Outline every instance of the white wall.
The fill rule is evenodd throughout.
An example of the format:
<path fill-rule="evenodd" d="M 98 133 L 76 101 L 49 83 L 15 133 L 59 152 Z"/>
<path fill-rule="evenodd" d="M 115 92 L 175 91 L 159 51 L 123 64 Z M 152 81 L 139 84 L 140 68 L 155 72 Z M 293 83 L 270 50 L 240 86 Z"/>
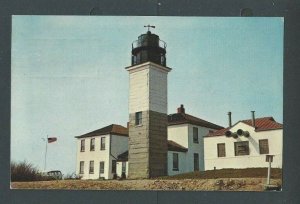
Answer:
<path fill-rule="evenodd" d="M 84 179 L 98 179 L 100 176 L 105 178 L 106 179 L 110 178 L 108 174 L 109 170 L 109 141 L 110 135 L 103 135 L 101 136 L 97 136 L 77 139 L 77 157 L 76 170 L 76 174 L 81 175 L 83 180 Z M 105 162 L 104 168 L 105 166 L 104 174 L 99 175 L 100 160 Z M 101 137 L 105 137 L 105 150 L 100 150 L 100 139 Z M 94 162 L 94 174 L 90 174 L 89 171 L 89 162 L 93 160 Z M 90 140 L 95 137 L 95 151 L 90 151 Z M 79 174 L 80 161 L 84 161 L 84 174 Z M 83 139 L 85 140 L 85 151 L 80 153 L 80 149 L 81 141 Z"/>
<path fill-rule="evenodd" d="M 194 153 L 198 153 L 199 157 L 199 169 L 200 171 L 204 171 L 205 167 L 204 156 L 204 144 L 203 137 L 208 134 L 209 130 L 213 130 L 212 129 L 195 125 L 187 124 L 182 124 L 178 125 L 168 126 L 168 140 L 171 140 L 181 145 L 186 148 L 188 148 L 188 151 L 184 154 L 186 155 L 184 172 L 190 172 L 194 171 Z M 198 137 L 199 143 L 194 143 L 193 140 L 193 127 L 199 128 L 198 129 Z M 172 163 L 168 163 L 168 165 L 172 165 Z M 170 172 L 172 173 L 176 173 L 177 172 Z M 171 158 L 168 158 L 168 162 L 169 160 Z M 183 172 L 179 172 L 177 173 L 182 173 Z"/>
<path fill-rule="evenodd" d="M 167 114 L 167 74 L 171 69 L 149 62 L 126 68 L 129 72 L 129 113 L 135 113 L 135 112 L 151 110 L 158 112 Z"/>
<path fill-rule="evenodd" d="M 76 170 L 76 174 L 81 175 L 83 179 L 99 179 L 99 177 L 103 177 L 106 179 L 113 179 L 113 174 L 111 173 L 112 167 L 112 160 L 120 154 L 128 150 L 128 137 L 115 135 L 109 136 L 111 135 L 103 135 L 99 136 L 77 139 L 77 155 Z M 89 163 L 92 159 L 94 162 L 94 174 L 89 174 Z M 95 151 L 90 151 L 90 140 L 95 137 Z M 80 161 L 84 161 L 84 175 L 79 174 Z M 101 137 L 105 137 L 105 150 L 100 150 Z M 85 139 L 85 152 L 80 152 L 81 139 Z M 104 173 L 100 175 L 100 162 L 104 160 Z M 113 156 L 109 155 L 110 149 L 110 137 L 111 139 L 111 153 Z"/>
<path fill-rule="evenodd" d="M 216 167 L 217 169 L 226 168 L 239 168 L 262 167 L 268 167 L 268 164 L 265 160 L 265 154 L 259 154 L 259 139 L 268 139 L 269 149 L 269 154 L 276 155 L 273 159 L 272 167 L 282 168 L 282 144 L 283 140 L 282 129 L 278 130 L 274 130 L 255 132 L 253 127 L 252 127 L 241 122 L 231 128 L 231 132 L 235 132 L 239 129 L 249 131 L 251 137 L 247 138 L 242 136 L 235 139 L 231 137 L 222 136 L 204 137 L 205 157 L 205 170 L 210 170 Z M 249 141 L 249 155 L 235 156 L 234 146 L 234 142 L 238 141 Z M 217 157 L 217 143 L 225 143 L 226 157 Z"/>
<path fill-rule="evenodd" d="M 168 151 L 168 175 L 174 175 L 183 173 L 188 172 L 186 168 L 186 152 L 182 152 Z M 178 166 L 178 171 L 174 171 L 173 168 L 173 153 L 178 153 L 178 163 L 179 161 Z"/>
<path fill-rule="evenodd" d="M 188 141 L 187 164 L 188 170 L 190 171 L 194 171 L 194 153 L 198 153 L 199 155 L 199 169 L 200 171 L 204 171 L 205 170 L 204 153 L 204 144 L 203 137 L 208 134 L 209 130 L 213 130 L 208 128 L 189 124 L 188 127 L 189 140 Z M 199 143 L 194 143 L 193 140 L 193 127 L 199 128 L 198 129 L 198 137 Z"/>
<path fill-rule="evenodd" d="M 130 73 L 129 78 L 129 113 L 133 113 L 141 111 L 149 110 L 149 91 L 148 83 L 149 69 L 145 69 L 137 72 Z"/>
<path fill-rule="evenodd" d="M 188 124 L 179 124 L 181 125 L 176 125 L 168 126 L 168 140 L 171 140 L 181 145 L 186 148 L 188 148 L 189 141 L 188 138 Z"/>
<path fill-rule="evenodd" d="M 123 162 L 117 162 L 117 176 L 120 177 L 121 177 L 122 173 L 122 164 Z M 127 179 L 128 176 L 128 161 L 125 162 L 126 164 L 126 170 L 125 173 Z"/>
<path fill-rule="evenodd" d="M 154 65 L 151 65 L 151 68 L 149 72 L 149 89 L 150 87 L 149 94 L 149 103 L 150 107 L 149 108 L 150 110 L 158 112 L 167 114 L 167 72 L 163 71 L 159 69 L 156 69 Z"/>

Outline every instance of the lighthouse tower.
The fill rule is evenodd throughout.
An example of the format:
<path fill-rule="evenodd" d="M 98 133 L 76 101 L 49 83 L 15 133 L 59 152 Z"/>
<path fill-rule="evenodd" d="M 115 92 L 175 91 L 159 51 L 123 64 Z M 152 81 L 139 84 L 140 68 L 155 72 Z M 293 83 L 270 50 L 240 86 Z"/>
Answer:
<path fill-rule="evenodd" d="M 148 32 L 139 36 L 137 40 L 132 43 L 132 61 L 131 66 L 125 68 L 129 73 L 129 81 L 130 85 L 129 89 L 129 146 L 128 159 L 129 165 L 128 174 L 128 178 L 132 179 L 143 178 L 151 178 L 159 176 L 167 175 L 167 75 L 172 69 L 166 66 L 166 43 L 159 39 L 159 37 L 149 31 L 149 27 L 155 26 L 148 26 Z"/>

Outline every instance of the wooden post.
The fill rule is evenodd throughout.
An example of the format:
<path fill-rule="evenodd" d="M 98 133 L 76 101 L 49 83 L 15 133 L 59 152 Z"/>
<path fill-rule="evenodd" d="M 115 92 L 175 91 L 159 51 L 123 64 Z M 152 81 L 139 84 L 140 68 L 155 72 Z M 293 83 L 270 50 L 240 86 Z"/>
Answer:
<path fill-rule="evenodd" d="M 267 185 L 270 185 L 270 181 L 271 167 L 271 160 L 269 160 L 268 172 L 267 181 Z"/>
<path fill-rule="evenodd" d="M 273 156 L 275 155 L 266 155 L 266 162 L 268 162 L 269 163 L 268 168 L 267 183 L 266 185 L 270 185 L 270 181 L 271 171 L 271 164 L 273 161 Z"/>

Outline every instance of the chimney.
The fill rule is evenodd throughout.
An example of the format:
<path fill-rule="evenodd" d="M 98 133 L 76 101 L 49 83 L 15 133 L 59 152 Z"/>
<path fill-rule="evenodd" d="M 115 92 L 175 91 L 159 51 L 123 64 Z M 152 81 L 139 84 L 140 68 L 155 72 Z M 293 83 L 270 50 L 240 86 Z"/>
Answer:
<path fill-rule="evenodd" d="M 255 129 L 256 128 L 255 125 L 255 111 L 251 111 L 252 113 L 252 125 Z"/>
<path fill-rule="evenodd" d="M 232 127 L 231 112 L 228 112 L 228 115 L 229 127 Z"/>
<path fill-rule="evenodd" d="M 127 122 L 127 129 L 129 129 L 129 122 Z"/>
<path fill-rule="evenodd" d="M 177 107 L 177 113 L 183 113 L 184 114 L 185 113 L 185 109 L 182 103 L 181 105 L 178 109 Z"/>

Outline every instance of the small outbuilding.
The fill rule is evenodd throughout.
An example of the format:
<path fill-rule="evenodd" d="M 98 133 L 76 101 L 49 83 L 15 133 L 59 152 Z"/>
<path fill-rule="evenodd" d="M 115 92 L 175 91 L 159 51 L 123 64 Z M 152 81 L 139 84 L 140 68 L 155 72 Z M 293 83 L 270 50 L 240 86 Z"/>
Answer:
<path fill-rule="evenodd" d="M 267 167 L 266 159 L 266 155 L 274 155 L 274 159 L 271 167 L 282 168 L 283 137 L 283 125 L 275 121 L 273 117 L 267 117 L 255 118 L 253 111 L 252 119 L 242 120 L 231 126 L 231 122 L 230 111 L 229 113 L 229 127 L 212 132 L 209 132 L 204 138 L 204 150 L 205 170 L 229 168 L 240 168 L 263 167 Z"/>

